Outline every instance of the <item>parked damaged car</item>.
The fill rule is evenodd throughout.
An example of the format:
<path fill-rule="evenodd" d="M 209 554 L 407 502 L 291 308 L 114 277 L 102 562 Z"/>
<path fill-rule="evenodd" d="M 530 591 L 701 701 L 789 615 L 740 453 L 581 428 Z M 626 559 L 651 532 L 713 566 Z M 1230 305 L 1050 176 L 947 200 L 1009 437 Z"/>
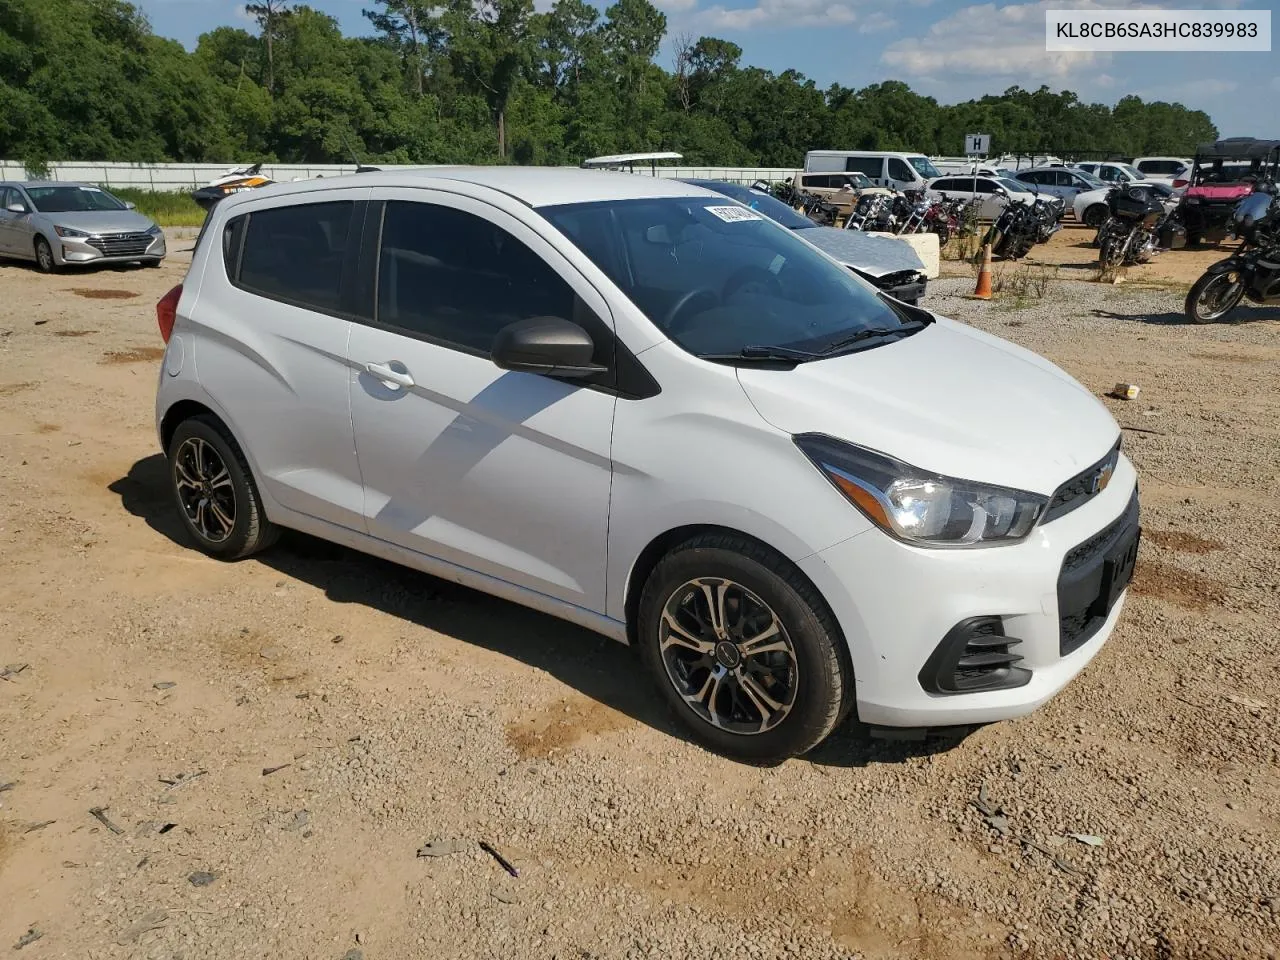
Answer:
<path fill-rule="evenodd" d="M 688 179 L 684 182 L 710 190 L 737 201 L 793 231 L 802 231 L 801 236 L 883 292 L 903 302 L 914 305 L 925 295 L 927 286 L 925 265 L 911 245 L 904 241 L 857 231 L 819 225 L 770 195 L 743 185 L 721 181 Z"/>
<path fill-rule="evenodd" d="M 47 274 L 66 267 L 103 263 L 140 263 L 147 266 L 159 266 L 167 253 L 164 233 L 152 220 L 134 210 L 135 206 L 94 185 L 61 181 L 0 182 L 0 256 L 34 261 L 38 269 Z"/>

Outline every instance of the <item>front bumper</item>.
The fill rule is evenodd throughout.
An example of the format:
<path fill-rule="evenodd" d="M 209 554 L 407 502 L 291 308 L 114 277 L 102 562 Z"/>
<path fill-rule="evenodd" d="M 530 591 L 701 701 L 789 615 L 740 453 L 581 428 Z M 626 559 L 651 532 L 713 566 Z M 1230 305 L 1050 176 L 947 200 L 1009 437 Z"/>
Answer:
<path fill-rule="evenodd" d="M 1055 695 L 1084 668 L 1110 636 L 1120 616 L 1126 592 L 1094 603 L 1103 587 L 1103 564 L 1117 562 L 1117 555 L 1136 533 L 1136 472 L 1123 455 L 1107 488 L 1077 509 L 1041 525 L 1020 544 L 973 549 L 928 549 L 909 546 L 873 529 L 809 557 L 798 564 L 826 597 L 844 632 L 854 667 L 858 716 L 863 723 L 889 727 L 936 727 L 981 724 L 1029 714 Z M 1030 678 L 1013 688 L 964 693 L 930 693 L 920 679 L 922 670 L 949 631 L 967 619 L 998 617 L 1008 637 L 1017 639 L 1018 668 L 1030 671 Z M 1133 504 L 1132 529 L 1126 513 Z M 1071 570 L 1063 570 L 1071 554 Z"/>
<path fill-rule="evenodd" d="M 161 260 L 168 254 L 164 233 L 156 235 L 140 231 L 135 233 L 97 235 L 85 238 L 53 237 L 51 244 L 56 262 L 63 267 L 96 263 L 123 262 L 135 262 L 141 260 Z"/>

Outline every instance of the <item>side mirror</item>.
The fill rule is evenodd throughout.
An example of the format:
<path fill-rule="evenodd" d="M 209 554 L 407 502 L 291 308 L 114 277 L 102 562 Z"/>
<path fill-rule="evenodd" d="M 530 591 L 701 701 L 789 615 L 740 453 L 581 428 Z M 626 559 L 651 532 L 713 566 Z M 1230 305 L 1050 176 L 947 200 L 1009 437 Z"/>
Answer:
<path fill-rule="evenodd" d="M 585 329 L 561 317 L 532 317 L 501 328 L 496 337 L 491 352 L 491 361 L 501 369 L 570 378 L 585 377 L 600 373 L 607 369 L 592 362 L 595 345 Z"/>
<path fill-rule="evenodd" d="M 129 210 L 132 210 L 136 208 L 136 204 L 131 201 L 124 201 L 124 207 Z"/>
<path fill-rule="evenodd" d="M 16 214 L 24 214 L 28 212 L 24 204 L 18 202 L 10 204 L 6 207 L 7 211 Z"/>

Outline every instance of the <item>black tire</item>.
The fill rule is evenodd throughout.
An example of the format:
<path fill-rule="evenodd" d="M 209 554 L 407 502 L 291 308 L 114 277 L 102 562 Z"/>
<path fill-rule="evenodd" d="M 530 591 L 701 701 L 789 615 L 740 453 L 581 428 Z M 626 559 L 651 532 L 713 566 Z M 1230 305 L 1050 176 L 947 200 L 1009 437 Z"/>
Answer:
<path fill-rule="evenodd" d="M 1188 231 L 1186 237 L 1187 244 L 1191 246 L 1200 244 L 1202 240 L 1202 235 L 1200 232 Z"/>
<path fill-rule="evenodd" d="M 1225 310 L 1222 303 L 1217 305 L 1218 309 L 1207 309 L 1200 301 L 1206 290 L 1213 283 L 1230 275 L 1220 273 L 1206 273 L 1194 284 L 1187 296 L 1184 306 L 1184 314 L 1192 323 L 1203 324 L 1223 321 L 1227 316 L 1242 301 L 1244 294 L 1244 284 L 1238 281 L 1236 289 L 1226 302 Z"/>
<path fill-rule="evenodd" d="M 1101 226 L 1105 221 L 1109 215 L 1109 209 L 1107 205 L 1103 203 L 1095 203 L 1086 209 L 1083 216 L 1083 221 L 1086 226 L 1095 229 Z"/>
<path fill-rule="evenodd" d="M 153 259 L 149 260 L 143 261 L 143 266 L 150 268 L 158 268 L 162 266 L 163 261 L 159 259 Z"/>
<path fill-rule="evenodd" d="M 179 514 L 187 530 L 200 550 L 213 557 L 225 560 L 236 560 L 267 548 L 278 539 L 279 529 L 266 518 L 256 484 L 242 452 L 223 424 L 213 416 L 201 415 L 183 421 L 175 429 L 167 451 L 171 487 Z M 206 491 L 208 495 L 194 493 L 192 485 L 184 480 L 184 466 L 195 450 L 211 450 L 225 469 L 229 488 L 215 483 L 218 490 Z M 190 500 L 205 500 L 205 530 L 201 528 L 199 507 L 191 508 Z M 226 524 L 225 496 L 232 496 L 231 524 Z M 211 535 L 208 531 L 216 522 L 227 531 L 221 538 Z M 217 497 L 221 515 L 209 506 Z M 221 472 L 212 467 L 208 472 L 220 477 Z M 193 473 L 187 472 L 186 479 L 194 479 Z"/>
<path fill-rule="evenodd" d="M 57 266 L 52 250 L 47 240 L 42 236 L 36 236 L 34 243 L 34 251 L 36 259 L 36 267 L 40 272 L 48 274 L 56 272 Z"/>
<path fill-rule="evenodd" d="M 651 572 L 640 597 L 637 637 L 641 656 L 672 710 L 701 743 L 721 754 L 755 762 L 775 762 L 803 754 L 821 743 L 846 717 L 854 704 L 853 674 L 842 634 L 823 598 L 791 563 L 757 542 L 730 535 L 706 535 L 689 540 L 665 556 Z M 728 695 L 731 715 L 738 707 L 747 712 L 743 727 L 759 721 L 758 732 L 728 730 L 700 714 L 676 687 L 678 681 L 667 665 L 662 645 L 668 629 L 666 611 L 684 597 L 697 603 L 700 595 L 693 582 L 702 579 L 725 581 L 741 592 L 736 608 L 738 629 L 745 625 L 748 602 L 760 601 L 779 624 L 781 636 L 791 655 L 789 710 L 768 727 L 764 712 L 747 701 L 755 698 L 732 678 L 721 693 L 718 682 L 706 700 L 713 705 Z M 723 669 L 723 661 L 716 660 L 722 643 L 700 655 L 677 643 L 674 656 L 705 661 L 705 665 L 691 667 L 686 675 L 690 688 L 698 686 L 704 669 L 709 679 L 713 670 Z M 784 700 L 784 688 L 757 682 L 752 672 L 754 690 L 764 689 Z M 736 657 L 738 665 L 730 677 L 758 668 L 747 664 L 749 654 Z M 727 626 L 733 593 L 722 604 Z"/>

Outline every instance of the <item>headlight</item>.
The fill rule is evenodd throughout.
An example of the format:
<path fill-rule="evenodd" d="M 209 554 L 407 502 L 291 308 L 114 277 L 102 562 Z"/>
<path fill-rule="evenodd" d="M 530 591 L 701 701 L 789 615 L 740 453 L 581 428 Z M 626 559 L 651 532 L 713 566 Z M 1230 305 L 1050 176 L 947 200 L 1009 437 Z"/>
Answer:
<path fill-rule="evenodd" d="M 1184 201 L 1188 204 L 1198 204 L 1202 201 L 1200 197 L 1187 197 Z"/>
<path fill-rule="evenodd" d="M 1048 498 L 1037 494 L 937 475 L 875 452 L 819 434 L 795 436 L 795 443 L 849 501 L 881 529 L 908 543 L 932 547 L 963 547 L 1020 541 L 1029 534 L 1047 506 Z"/>
<path fill-rule="evenodd" d="M 163 236 L 163 232 L 159 226 L 154 224 L 145 232 L 148 234 L 155 237 Z"/>
<path fill-rule="evenodd" d="M 92 235 L 87 232 L 65 226 L 55 225 L 54 230 L 58 236 L 66 238 L 87 238 Z"/>

